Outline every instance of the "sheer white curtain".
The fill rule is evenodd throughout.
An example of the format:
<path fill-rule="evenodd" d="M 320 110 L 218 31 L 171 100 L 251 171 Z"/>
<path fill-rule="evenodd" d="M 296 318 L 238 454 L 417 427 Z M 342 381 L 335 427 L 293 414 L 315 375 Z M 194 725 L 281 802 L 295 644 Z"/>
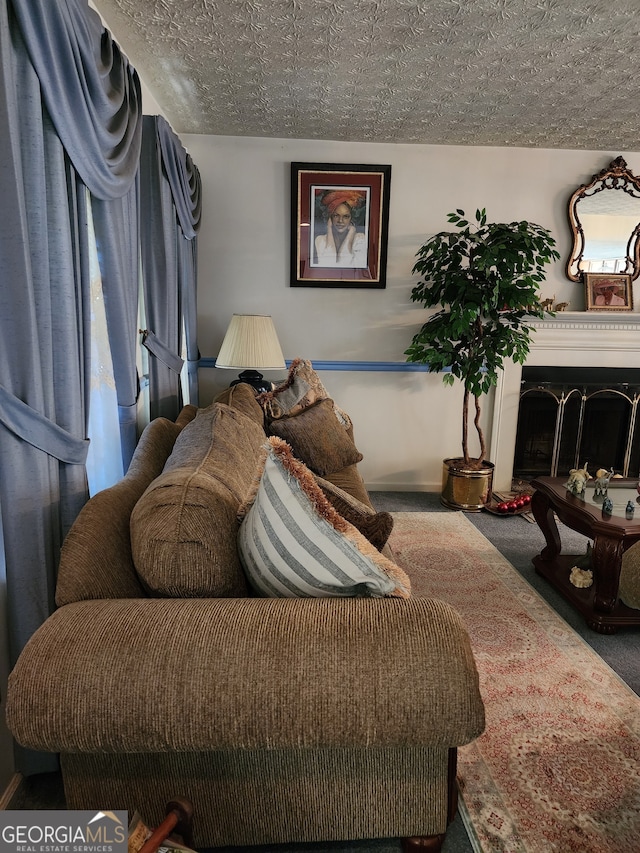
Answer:
<path fill-rule="evenodd" d="M 90 273 L 90 302 L 91 342 L 90 365 L 90 388 L 88 434 L 90 442 L 86 465 L 90 496 L 120 481 L 124 473 L 123 467 L 118 400 L 107 323 L 102 282 L 89 196 L 87 191 L 89 213 L 87 226 L 88 230 Z"/>

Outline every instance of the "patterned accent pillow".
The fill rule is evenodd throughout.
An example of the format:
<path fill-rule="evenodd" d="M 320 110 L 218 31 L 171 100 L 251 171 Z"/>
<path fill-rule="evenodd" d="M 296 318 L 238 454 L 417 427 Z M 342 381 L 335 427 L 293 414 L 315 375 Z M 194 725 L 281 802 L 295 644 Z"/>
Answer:
<path fill-rule="evenodd" d="M 342 518 L 326 499 L 310 471 L 294 457 L 290 447 L 278 437 L 272 437 L 268 441 L 255 493 L 240 507 L 239 516 L 242 520 L 238 536 L 238 546 L 240 558 L 251 586 L 261 595 L 271 597 L 410 597 L 410 580 L 400 568 L 377 551 L 355 527 Z"/>
<path fill-rule="evenodd" d="M 363 457 L 356 447 L 345 428 L 335 417 L 332 400 L 327 398 L 317 402 L 295 415 L 285 417 L 272 421 L 268 427 L 268 432 L 285 440 L 291 447 L 295 455 L 313 471 L 322 477 L 362 461 Z"/>
<path fill-rule="evenodd" d="M 307 407 L 312 405 L 317 401 L 329 398 L 327 391 L 313 367 L 311 361 L 297 358 L 291 362 L 287 378 L 284 382 L 271 391 L 262 393 L 258 397 L 258 401 L 264 410 L 267 421 L 297 414 Z M 347 427 L 351 427 L 351 421 L 348 415 L 334 403 L 333 408 L 338 421 Z"/>
<path fill-rule="evenodd" d="M 380 551 L 384 548 L 392 531 L 394 522 L 390 512 L 378 512 L 362 502 L 331 482 L 320 477 L 316 477 L 316 481 L 326 498 L 341 516 L 354 526 Z"/>

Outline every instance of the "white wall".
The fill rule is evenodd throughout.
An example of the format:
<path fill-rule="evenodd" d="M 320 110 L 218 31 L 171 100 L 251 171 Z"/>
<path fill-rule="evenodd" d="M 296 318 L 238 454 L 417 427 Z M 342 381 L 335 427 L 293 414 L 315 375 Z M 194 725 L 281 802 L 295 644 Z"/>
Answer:
<path fill-rule="evenodd" d="M 565 278 L 564 267 L 571 243 L 566 207 L 572 191 L 622 153 L 633 172 L 640 170 L 640 153 L 406 145 L 182 135 L 182 141 L 201 171 L 204 191 L 203 225 L 199 236 L 199 337 L 202 357 L 215 358 L 231 313 L 271 313 L 287 359 L 299 356 L 316 360 L 405 361 L 403 354 L 427 313 L 408 299 L 415 279 L 411 274 L 415 252 L 429 235 L 449 227 L 445 214 L 459 207 L 471 214 L 484 206 L 491 220 L 529 219 L 551 229 L 563 259 L 550 269 L 541 296 L 570 302 L 570 310 L 584 310 L 583 287 Z M 290 203 L 290 162 L 392 164 L 387 287 L 382 290 L 289 287 Z M 460 454 L 460 389 L 444 388 L 441 376 L 420 373 L 334 372 L 321 374 L 329 392 L 353 418 L 357 443 L 365 458 L 360 468 L 370 488 L 440 490 L 442 458 Z M 231 380 L 227 371 L 200 369 L 201 405 L 205 405 Z"/>

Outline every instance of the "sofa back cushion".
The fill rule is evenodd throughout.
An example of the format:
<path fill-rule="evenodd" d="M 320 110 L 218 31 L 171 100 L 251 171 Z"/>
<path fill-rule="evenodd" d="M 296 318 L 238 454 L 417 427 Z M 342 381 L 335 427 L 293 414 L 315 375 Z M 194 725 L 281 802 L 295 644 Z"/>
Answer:
<path fill-rule="evenodd" d="M 135 567 L 143 585 L 153 595 L 176 597 L 229 597 L 246 595 L 247 588 L 236 545 L 238 508 L 250 490 L 261 448 L 265 439 L 264 431 L 257 423 L 238 410 L 220 402 L 199 411 L 195 419 L 183 430 L 161 475 L 152 483 L 139 500 L 131 516 L 131 540 Z"/>
<path fill-rule="evenodd" d="M 262 427 L 264 424 L 264 412 L 257 398 L 257 393 L 253 387 L 247 383 L 239 382 L 222 391 L 215 399 L 214 402 L 220 402 L 240 411 L 249 417 Z"/>
<path fill-rule="evenodd" d="M 126 475 L 120 482 L 92 497 L 83 507 L 63 544 L 56 588 L 56 605 L 61 606 L 75 601 L 105 598 L 121 598 L 144 597 L 145 593 L 135 570 L 131 552 L 130 531 L 130 517 L 132 510 L 147 487 L 161 472 L 181 429 L 180 425 L 159 416 L 147 425 L 141 436 Z"/>

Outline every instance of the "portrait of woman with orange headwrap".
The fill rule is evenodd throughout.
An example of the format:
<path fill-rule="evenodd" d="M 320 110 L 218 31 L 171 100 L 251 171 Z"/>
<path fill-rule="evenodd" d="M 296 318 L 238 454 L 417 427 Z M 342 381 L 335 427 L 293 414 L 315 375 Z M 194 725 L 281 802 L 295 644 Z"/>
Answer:
<path fill-rule="evenodd" d="M 357 224 L 366 213 L 367 205 L 367 190 L 347 187 L 327 188 L 316 188 L 316 207 L 320 214 L 319 219 L 326 224 L 320 233 L 315 234 L 313 265 L 324 267 L 337 267 L 364 268 L 368 266 L 367 247 L 367 237 L 363 229 Z"/>
<path fill-rule="evenodd" d="M 386 282 L 391 165 L 291 162 L 291 199 L 290 282 L 292 287 L 342 287 L 385 288 Z"/>

